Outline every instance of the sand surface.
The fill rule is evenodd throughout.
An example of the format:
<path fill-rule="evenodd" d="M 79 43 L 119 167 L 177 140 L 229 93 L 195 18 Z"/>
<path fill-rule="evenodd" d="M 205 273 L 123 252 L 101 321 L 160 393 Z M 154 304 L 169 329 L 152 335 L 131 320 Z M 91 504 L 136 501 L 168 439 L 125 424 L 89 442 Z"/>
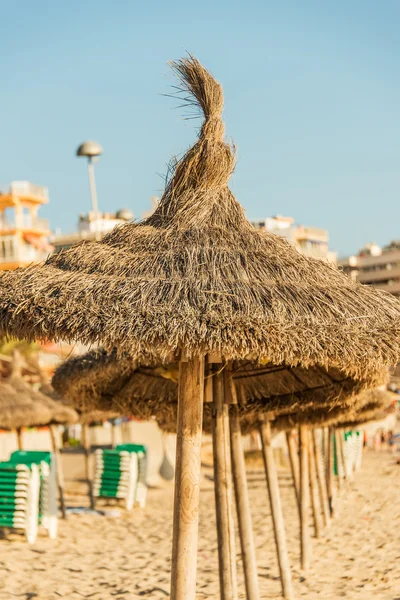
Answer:
<path fill-rule="evenodd" d="M 132 600 L 144 597 L 155 600 L 168 598 L 173 488 L 170 483 L 161 488 L 150 490 L 146 510 L 136 509 L 129 514 L 120 509 L 120 516 L 70 515 L 67 521 L 60 521 L 59 539 L 52 541 L 41 534 L 34 546 L 29 546 L 21 535 L 13 532 L 0 539 L 0 599 L 76 600 L 84 598 L 95 600 Z M 323 539 L 313 541 L 313 566 L 306 575 L 299 571 L 299 546 L 298 517 L 289 472 L 281 468 L 279 476 L 296 598 L 327 599 L 400 600 L 400 466 L 393 465 L 393 458 L 389 453 L 368 451 L 364 456 L 363 468 L 341 493 L 337 501 L 338 514 Z M 262 599 L 280 599 L 280 584 L 265 479 L 262 471 L 251 466 L 249 477 Z M 218 599 L 217 553 L 214 514 L 214 494 L 212 482 L 206 477 L 212 471 L 205 469 L 201 492 L 201 516 L 198 564 L 198 599 Z M 239 551 L 238 553 L 239 598 L 245 598 Z M 84 504 L 86 498 L 77 496 L 78 486 L 74 496 L 68 495 L 69 503 Z"/>

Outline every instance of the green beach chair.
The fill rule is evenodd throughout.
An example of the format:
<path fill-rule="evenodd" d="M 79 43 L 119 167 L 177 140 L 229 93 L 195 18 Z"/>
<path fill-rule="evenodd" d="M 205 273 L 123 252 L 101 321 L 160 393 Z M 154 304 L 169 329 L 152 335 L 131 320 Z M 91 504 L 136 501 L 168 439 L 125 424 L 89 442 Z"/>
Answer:
<path fill-rule="evenodd" d="M 24 530 L 29 543 L 34 543 L 37 536 L 39 521 L 39 508 L 40 480 L 39 469 L 36 464 L 27 465 L 23 464 L 16 464 L 12 462 L 2 462 L 0 465 L 0 526 L 8 528 L 20 529 Z"/>
<path fill-rule="evenodd" d="M 135 503 L 139 504 L 140 508 L 144 508 L 146 504 L 148 487 L 147 486 L 147 447 L 141 444 L 121 444 L 116 447 L 116 449 L 121 451 L 125 450 L 129 452 L 133 452 L 137 454 L 138 464 L 138 472 L 136 489 L 135 494 Z"/>
<path fill-rule="evenodd" d="M 38 467 L 40 480 L 39 501 L 38 523 L 47 530 L 50 538 L 54 540 L 57 536 L 58 528 L 57 482 L 56 473 L 56 462 L 54 453 L 45 451 L 16 451 L 10 455 L 10 463 L 29 466 L 34 465 Z"/>
<path fill-rule="evenodd" d="M 142 508 L 145 504 L 147 488 L 145 483 L 146 471 L 146 449 L 143 445 L 127 444 L 123 444 L 112 450 L 97 450 L 95 454 L 95 475 L 93 485 L 93 493 L 95 497 L 112 498 L 124 499 L 127 510 L 131 510 L 137 501 Z"/>

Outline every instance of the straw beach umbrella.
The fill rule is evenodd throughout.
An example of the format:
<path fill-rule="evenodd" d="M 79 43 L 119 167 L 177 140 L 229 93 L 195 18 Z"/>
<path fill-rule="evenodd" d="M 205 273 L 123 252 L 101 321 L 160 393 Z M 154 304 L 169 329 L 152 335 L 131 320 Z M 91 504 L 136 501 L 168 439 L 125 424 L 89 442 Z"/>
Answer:
<path fill-rule="evenodd" d="M 89 425 L 96 421 L 112 420 L 120 416 L 116 411 L 89 410 L 83 410 L 81 405 L 79 405 L 79 410 L 77 414 L 77 419 L 82 428 L 82 435 L 81 444 L 84 450 L 85 466 L 85 477 L 88 487 L 90 506 L 93 511 L 95 507 L 93 491 L 93 484 L 91 475 L 90 464 L 91 445 L 90 440 L 90 432 Z M 68 394 L 64 395 L 57 392 L 51 384 L 47 382 L 42 382 L 40 389 L 42 393 L 65 406 L 71 406 L 72 404 L 68 398 Z"/>
<path fill-rule="evenodd" d="M 15 373 L 9 379 L 7 383 L 0 383 L 0 427 L 4 429 L 16 429 L 19 449 L 23 450 L 22 435 L 22 428 L 49 426 L 53 450 L 56 457 L 56 469 L 62 515 L 66 518 L 63 488 L 63 479 L 59 449 L 53 427 L 59 424 L 72 424 L 77 422 L 78 415 L 74 409 L 65 406 L 40 393 L 36 392 Z"/>
<path fill-rule="evenodd" d="M 22 445 L 21 438 L 21 428 L 28 427 L 42 426 L 52 421 L 52 410 L 47 406 L 43 404 L 33 402 L 30 397 L 18 392 L 9 383 L 0 383 L 0 428 L 7 430 L 16 430 L 18 437 L 18 445 L 21 450 Z"/>
<path fill-rule="evenodd" d="M 78 406 L 89 406 L 118 407 L 122 412 L 144 419 L 155 418 L 163 431 L 176 434 L 176 423 L 178 391 L 176 365 L 161 367 L 140 367 L 137 361 L 127 357 L 123 360 L 114 352 L 108 353 L 103 350 L 95 350 L 79 357 L 72 357 L 59 366 L 53 377 L 53 385 Z M 261 396 L 265 383 L 263 376 L 254 377 L 254 366 L 248 364 L 234 372 L 233 382 L 243 401 L 230 406 L 231 413 L 237 409 L 241 425 L 235 435 L 259 429 L 260 418 L 271 405 L 279 408 L 273 416 L 278 422 L 278 427 L 292 429 L 299 421 L 297 410 L 300 414 L 300 422 L 311 423 L 314 419 L 317 424 L 330 420 L 336 422 L 337 417 L 357 403 L 361 405 L 363 401 L 348 396 L 346 387 L 334 398 L 332 394 L 326 398 L 308 372 L 308 386 L 314 385 L 314 402 L 309 389 L 303 395 L 298 390 L 289 403 L 278 394 L 267 399 L 248 399 L 249 395 Z M 278 555 L 283 572 L 290 573 L 283 536 L 283 516 L 280 503 L 270 437 L 264 435 L 262 439 L 266 473 L 274 523 L 278 536 L 277 545 Z M 240 505 L 247 500 L 247 494 L 236 494 L 241 535 L 243 556 L 251 565 L 252 532 L 251 521 L 248 517 L 249 511 L 240 511 Z M 205 403 L 203 415 L 203 429 L 209 433 L 212 429 L 211 404 Z M 236 443 L 232 442 L 232 461 L 234 474 L 238 477 L 235 467 L 240 459 L 233 456 Z M 387 372 L 375 373 L 375 381 L 381 383 L 386 381 Z M 311 485 L 315 496 L 316 491 L 314 472 L 310 467 Z M 246 541 L 250 548 L 250 560 L 245 551 Z M 235 481 L 235 491 L 240 490 L 239 482 Z M 310 463 L 310 445 L 307 455 Z M 254 555 L 253 564 L 256 572 Z M 231 417 L 231 428 L 234 421 Z"/>
<path fill-rule="evenodd" d="M 235 161 L 233 148 L 224 142 L 224 126 L 222 120 L 223 96 L 221 87 L 195 58 L 189 57 L 171 65 L 180 79 L 186 103 L 202 110 L 205 118 L 197 142 L 173 167 L 163 196 L 154 213 L 142 222 L 118 227 L 100 242 L 82 243 L 47 259 L 44 264 L 4 274 L 0 279 L 0 334 L 41 339 L 79 340 L 84 343 L 96 342 L 140 358 L 168 362 L 172 354 L 179 363 L 178 425 L 171 593 L 172 600 L 191 600 L 195 597 L 199 499 L 200 453 L 205 357 L 209 362 L 264 358 L 270 367 L 283 367 L 290 374 L 295 367 L 334 369 L 355 382 L 361 382 L 368 371 L 397 362 L 399 353 L 400 305 L 395 298 L 351 281 L 334 267 L 301 255 L 283 239 L 254 229 L 227 186 Z M 213 402 L 223 421 L 226 412 L 218 394 L 223 392 L 223 386 L 215 386 Z M 223 427 L 219 427 L 219 444 L 223 443 Z"/>
<path fill-rule="evenodd" d="M 11 364 L 11 373 L 7 380 L 7 384 L 13 387 L 19 397 L 29 399 L 34 407 L 40 408 L 43 412 L 44 417 L 46 408 L 50 414 L 49 418 L 43 418 L 39 425 L 44 426 L 49 426 L 52 446 L 56 462 L 56 472 L 62 516 L 66 519 L 66 514 L 64 496 L 64 482 L 60 452 L 55 431 L 56 425 L 70 425 L 75 424 L 78 420 L 78 414 L 73 408 L 66 406 L 60 401 L 56 401 L 48 395 L 34 389 L 22 378 L 22 357 L 16 349 L 13 354 L 13 360 Z M 21 430 L 17 430 L 19 437 L 19 446 L 22 447 Z"/>

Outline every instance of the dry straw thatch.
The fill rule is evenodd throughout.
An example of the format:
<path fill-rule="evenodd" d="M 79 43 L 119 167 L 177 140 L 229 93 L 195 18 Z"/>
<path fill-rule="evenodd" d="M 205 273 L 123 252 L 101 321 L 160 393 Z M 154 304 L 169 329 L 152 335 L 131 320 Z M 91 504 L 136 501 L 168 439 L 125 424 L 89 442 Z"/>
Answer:
<path fill-rule="evenodd" d="M 24 427 L 31 427 L 47 425 L 52 421 L 52 412 L 50 408 L 43 404 L 32 401 L 30 397 L 18 392 L 10 385 L 6 383 L 0 383 L 0 428 L 8 430 L 17 429 Z"/>
<path fill-rule="evenodd" d="M 20 396 L 30 401 L 37 406 L 48 409 L 51 418 L 40 423 L 40 425 L 55 424 L 73 424 L 77 422 L 78 418 L 77 412 L 72 408 L 64 405 L 62 402 L 56 401 L 49 396 L 33 389 L 23 378 L 21 374 L 21 357 L 15 351 L 13 360 L 11 374 L 7 380 L 7 384 L 11 386 L 16 392 Z"/>
<path fill-rule="evenodd" d="M 128 357 L 119 356 L 116 352 L 107 353 L 103 350 L 95 350 L 81 356 L 71 358 L 63 363 L 56 371 L 53 378 L 53 384 L 57 392 L 80 411 L 97 410 L 116 411 L 122 414 L 135 416 L 142 419 L 161 416 L 165 410 L 170 416 L 169 404 L 177 404 L 178 388 L 177 382 L 178 364 L 162 366 L 142 366 L 136 361 Z M 315 367 L 308 369 L 297 367 L 292 368 L 264 366 L 242 362 L 234 365 L 234 380 L 240 406 L 246 414 L 263 412 L 267 410 L 273 410 L 281 414 L 315 408 L 339 406 L 345 408 L 352 405 L 352 394 L 359 388 L 352 379 L 344 377 L 339 371 L 332 369 L 328 372 L 324 369 Z M 385 382 L 386 375 L 385 371 L 380 373 L 375 372 L 370 374 L 368 381 L 377 385 Z"/>
<path fill-rule="evenodd" d="M 163 367 L 141 366 L 134 360 L 118 356 L 116 352 L 108 353 L 103 350 L 95 350 L 81 356 L 69 358 L 56 371 L 53 378 L 53 384 L 58 393 L 65 397 L 79 410 L 84 411 L 96 409 L 111 410 L 145 420 L 156 418 L 162 428 L 174 431 L 176 427 L 178 392 L 176 364 Z M 289 386 L 293 384 L 286 369 L 265 370 L 260 366 L 241 363 L 235 366 L 234 376 L 243 427 L 246 431 L 257 426 L 260 414 L 273 409 L 277 415 L 300 414 L 302 419 L 310 420 L 310 411 L 315 413 L 315 420 L 334 418 L 360 403 L 360 397 L 355 399 L 351 393 L 354 389 L 354 382 L 346 380 L 334 383 L 323 370 L 295 368 L 297 392 L 288 394 Z M 205 405 L 203 428 L 209 431 L 211 417 Z M 376 375 L 376 383 L 383 383 L 387 375 L 386 371 Z M 292 417 L 287 417 L 283 422 L 292 424 Z M 276 374 L 281 375 L 281 380 L 275 380 Z"/>
<path fill-rule="evenodd" d="M 299 425 L 307 425 L 316 427 L 327 426 L 331 426 L 350 427 L 350 423 L 357 424 L 364 423 L 375 418 L 378 413 L 382 414 L 385 408 L 387 408 L 392 400 L 393 395 L 386 391 L 378 389 L 369 390 L 355 397 L 351 406 L 344 410 L 343 407 L 338 406 L 322 408 L 311 408 L 310 410 L 286 415 L 278 415 L 273 424 L 274 429 L 279 431 L 292 429 Z"/>
<path fill-rule="evenodd" d="M 83 412 L 74 410 L 72 407 L 72 403 L 60 395 L 53 387 L 50 383 L 47 382 L 42 384 L 39 391 L 46 396 L 55 402 L 60 403 L 66 408 L 74 413 L 74 423 L 78 422 L 83 425 L 85 424 L 89 424 L 96 421 L 104 421 L 116 418 L 120 416 L 118 413 L 108 411 L 94 410 Z"/>
<path fill-rule="evenodd" d="M 163 196 L 155 212 L 148 218 L 137 224 L 130 223 L 117 228 L 100 242 L 84 242 L 48 258 L 44 264 L 5 273 L 0 280 L 0 333 L 21 338 L 79 340 L 85 343 L 101 342 L 108 348 L 116 347 L 138 357 L 152 357 L 164 361 L 172 353 L 183 351 L 189 356 L 218 351 L 227 359 L 242 359 L 249 356 L 264 357 L 273 365 L 334 367 L 354 379 L 362 379 L 369 371 L 395 363 L 399 357 L 400 305 L 396 298 L 351 281 L 335 267 L 302 255 L 283 238 L 253 229 L 228 187 L 228 181 L 235 165 L 234 148 L 224 141 L 222 88 L 195 58 L 189 57 L 171 64 L 181 83 L 185 103 L 202 111 L 204 119 L 197 142 L 173 167 Z"/>

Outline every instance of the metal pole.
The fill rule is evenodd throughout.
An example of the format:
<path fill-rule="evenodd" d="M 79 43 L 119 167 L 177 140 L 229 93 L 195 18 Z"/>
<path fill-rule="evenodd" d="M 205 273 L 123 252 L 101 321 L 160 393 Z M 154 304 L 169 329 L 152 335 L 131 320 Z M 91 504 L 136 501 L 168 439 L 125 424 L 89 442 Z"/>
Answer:
<path fill-rule="evenodd" d="M 98 207 L 97 193 L 96 189 L 94 169 L 94 164 L 93 159 L 90 155 L 88 158 L 88 170 L 89 180 L 91 199 L 91 207 L 95 217 L 95 239 L 100 241 L 100 231 L 98 225 L 99 212 Z"/>

